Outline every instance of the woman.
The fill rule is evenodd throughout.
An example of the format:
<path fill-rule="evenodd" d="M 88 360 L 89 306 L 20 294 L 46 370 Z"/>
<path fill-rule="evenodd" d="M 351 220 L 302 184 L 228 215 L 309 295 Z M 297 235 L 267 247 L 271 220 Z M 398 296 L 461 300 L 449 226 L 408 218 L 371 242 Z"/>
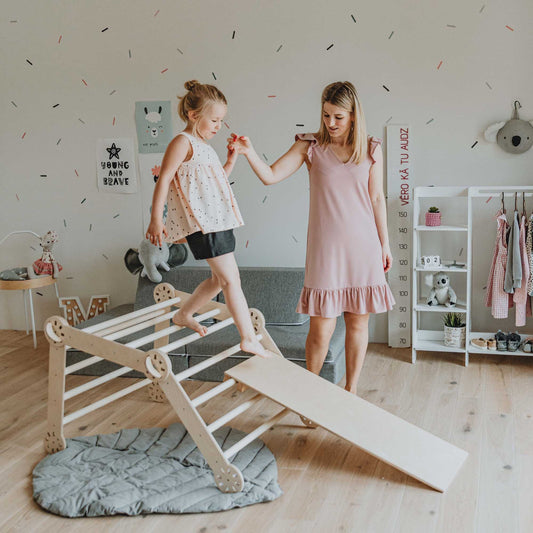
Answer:
<path fill-rule="evenodd" d="M 346 362 L 346 390 L 355 394 L 368 344 L 368 314 L 385 312 L 391 309 L 395 302 L 385 277 L 392 265 L 386 218 L 386 207 L 383 189 L 383 159 L 380 139 L 367 137 L 364 115 L 354 86 L 348 82 L 337 82 L 329 85 L 323 90 L 321 126 L 317 134 L 296 134 L 296 143 L 270 167 L 260 159 L 248 138 L 233 135 L 229 140 L 229 147 L 245 155 L 254 171 L 266 186 L 285 180 L 306 162 L 310 180 L 310 201 L 305 280 L 297 311 L 310 315 L 310 328 L 306 343 L 307 368 L 317 375 L 321 370 L 336 323 L 336 317 L 344 313 L 346 328 L 345 346 Z"/>

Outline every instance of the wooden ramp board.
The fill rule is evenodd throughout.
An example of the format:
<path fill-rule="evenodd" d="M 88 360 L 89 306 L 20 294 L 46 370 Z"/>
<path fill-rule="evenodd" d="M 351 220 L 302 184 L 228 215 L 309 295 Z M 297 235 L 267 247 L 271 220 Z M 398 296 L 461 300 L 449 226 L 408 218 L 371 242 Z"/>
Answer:
<path fill-rule="evenodd" d="M 358 397 L 281 357 L 263 358 L 255 356 L 226 371 L 226 375 L 245 385 L 351 443 L 388 464 L 431 487 L 442 492 L 446 491 L 468 455 L 465 451 Z"/>

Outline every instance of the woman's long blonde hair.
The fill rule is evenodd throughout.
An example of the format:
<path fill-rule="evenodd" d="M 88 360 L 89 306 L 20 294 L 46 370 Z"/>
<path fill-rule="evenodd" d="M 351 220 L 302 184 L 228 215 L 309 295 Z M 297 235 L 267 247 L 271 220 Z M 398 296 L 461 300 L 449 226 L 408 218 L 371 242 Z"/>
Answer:
<path fill-rule="evenodd" d="M 348 143 L 352 150 L 349 161 L 358 164 L 366 159 L 368 146 L 366 123 L 362 107 L 358 97 L 356 89 L 352 83 L 347 81 L 343 82 L 334 82 L 325 87 L 322 94 L 321 101 L 321 107 L 320 128 L 316 137 L 319 144 L 327 147 L 331 142 L 331 138 L 324 122 L 323 117 L 323 106 L 325 102 L 342 108 L 354 115 L 354 121 L 350 130 L 348 138 Z"/>
<path fill-rule="evenodd" d="M 208 107 L 214 103 L 228 104 L 224 95 L 219 89 L 212 85 L 206 84 L 202 84 L 196 80 L 185 81 L 184 87 L 188 92 L 183 96 L 177 96 L 180 100 L 178 106 L 178 113 L 180 117 L 188 125 L 190 121 L 188 115 L 188 111 L 196 111 L 200 118 Z M 193 126 L 193 131 L 196 135 L 196 122 Z"/>

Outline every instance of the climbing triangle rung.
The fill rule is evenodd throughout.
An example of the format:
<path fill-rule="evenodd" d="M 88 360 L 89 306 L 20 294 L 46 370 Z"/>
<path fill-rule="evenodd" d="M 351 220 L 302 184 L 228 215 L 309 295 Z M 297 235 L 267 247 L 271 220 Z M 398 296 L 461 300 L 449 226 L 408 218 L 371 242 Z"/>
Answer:
<path fill-rule="evenodd" d="M 202 337 L 199 333 L 194 333 L 178 340 L 174 342 L 158 348 L 161 351 L 167 353 L 174 349 L 178 348 Z M 230 317 L 207 328 L 207 332 L 204 337 L 232 324 L 233 324 L 234 320 Z"/>
<path fill-rule="evenodd" d="M 241 414 L 250 408 L 263 398 L 261 394 L 257 394 L 249 400 L 244 402 L 235 408 L 231 410 L 224 415 L 214 421 L 207 426 L 208 431 L 213 432 Z"/>
<path fill-rule="evenodd" d="M 197 407 L 203 404 L 212 398 L 231 388 L 236 385 L 237 382 L 233 379 L 229 379 L 214 387 L 205 393 L 202 394 L 191 400 L 192 406 Z"/>
<path fill-rule="evenodd" d="M 279 420 L 291 412 L 289 408 L 285 408 L 277 414 L 272 417 L 263 424 L 257 428 L 235 444 L 223 452 L 223 455 L 228 459 L 229 459 L 265 432 L 271 427 L 276 424 Z"/>
<path fill-rule="evenodd" d="M 160 309 L 132 319 L 101 330 L 93 334 L 97 337 L 110 338 L 111 336 L 115 336 L 115 338 L 121 338 L 123 331 L 128 329 L 132 326 L 143 325 L 147 320 L 155 318 L 160 318 L 164 313 L 164 309 Z"/>
<path fill-rule="evenodd" d="M 176 310 L 163 314 L 159 314 L 162 312 L 158 311 L 154 318 L 150 319 L 145 322 L 140 321 L 135 325 L 108 335 L 103 336 L 108 340 L 114 340 L 118 339 L 135 332 L 140 331 L 149 327 L 165 321 L 171 319 L 176 312 Z"/>
<path fill-rule="evenodd" d="M 152 305 L 130 313 L 100 323 L 81 330 L 87 333 L 94 333 L 122 323 L 134 318 L 140 317 L 157 310 L 166 308 L 176 304 L 181 300 L 180 296 L 172 299 Z"/>
<path fill-rule="evenodd" d="M 216 355 L 212 356 L 204 361 L 195 365 L 192 367 L 177 374 L 175 374 L 175 378 L 178 382 L 186 379 L 193 375 L 194 375 L 207 368 L 216 364 L 222 360 L 233 355 L 241 350 L 239 344 L 238 344 L 223 351 Z M 259 341 L 262 339 L 262 335 L 257 333 L 256 337 Z"/>
<path fill-rule="evenodd" d="M 67 400 L 84 392 L 92 389 L 100 385 L 127 373 L 134 370 L 128 367 L 122 367 L 114 371 L 107 373 L 100 377 L 92 380 L 84 384 L 64 392 L 64 399 Z"/>

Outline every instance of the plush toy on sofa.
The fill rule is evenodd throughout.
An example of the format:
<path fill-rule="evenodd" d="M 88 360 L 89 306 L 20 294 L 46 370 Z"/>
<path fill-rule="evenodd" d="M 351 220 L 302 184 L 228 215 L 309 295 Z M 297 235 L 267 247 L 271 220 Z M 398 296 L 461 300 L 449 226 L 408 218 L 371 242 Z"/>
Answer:
<path fill-rule="evenodd" d="M 433 277 L 433 285 L 426 301 L 427 305 L 434 306 L 439 304 L 448 307 L 452 307 L 456 305 L 457 301 L 456 293 L 449 284 L 449 276 L 443 272 L 438 272 Z"/>
<path fill-rule="evenodd" d="M 519 119 L 518 112 L 518 107 L 522 107 L 519 102 L 515 100 L 513 115 L 511 119 L 507 121 L 498 122 L 491 125 L 484 132 L 485 139 L 490 142 L 496 142 L 504 150 L 509 153 L 518 154 L 522 153 L 530 149 L 533 144 L 533 121 L 528 122 L 524 120 Z"/>
<path fill-rule="evenodd" d="M 149 278 L 151 282 L 158 283 L 163 279 L 161 273 L 156 269 L 159 267 L 166 271 L 182 264 L 186 261 L 188 253 L 186 247 L 181 244 L 170 244 L 164 243 L 161 247 L 153 244 L 147 239 L 143 239 L 139 246 L 138 250 L 130 248 L 126 253 L 124 259 L 126 267 L 131 273 L 135 274 L 141 270 L 141 276 Z"/>

